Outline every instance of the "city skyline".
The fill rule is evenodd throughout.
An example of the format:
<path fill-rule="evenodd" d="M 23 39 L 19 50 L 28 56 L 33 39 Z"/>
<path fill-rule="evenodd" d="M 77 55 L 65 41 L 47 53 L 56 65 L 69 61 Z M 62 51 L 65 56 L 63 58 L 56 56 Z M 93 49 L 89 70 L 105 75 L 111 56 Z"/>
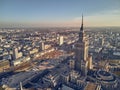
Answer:
<path fill-rule="evenodd" d="M 99 1 L 93 0 L 94 1 L 84 0 L 86 1 L 80 0 L 73 1 L 71 0 L 62 0 L 58 1 L 54 0 L 33 0 L 35 1 L 31 0 L 27 1 L 21 0 L 20 1 L 16 0 L 6 1 L 8 0 L 1 0 L 0 7 L 0 13 L 1 11 L 0 20 L 0 27 L 46 27 L 46 26 L 50 27 L 59 26 L 57 27 L 67 26 L 76 27 L 80 26 L 81 18 L 80 18 L 82 13 L 84 14 L 84 18 L 85 26 L 91 26 L 89 27 L 95 26 L 99 27 L 100 26 L 120 26 L 120 1 L 118 0 L 108 0 L 104 1 L 104 0 Z"/>
<path fill-rule="evenodd" d="M 88 31 L 84 31 L 84 22 L 82 14 L 81 22 L 81 26 L 79 32 L 74 30 L 73 28 L 65 28 L 67 27 L 59 28 L 41 28 L 37 29 L 33 28 L 1 28 L 0 31 L 0 88 L 3 90 L 30 90 L 30 89 L 37 90 L 35 89 L 44 90 L 99 90 L 119 90 L 120 86 L 120 36 L 119 31 L 115 31 L 115 27 L 107 29 L 105 28 L 98 28 L 94 29 L 90 27 Z M 120 30 L 120 28 L 117 29 Z"/>

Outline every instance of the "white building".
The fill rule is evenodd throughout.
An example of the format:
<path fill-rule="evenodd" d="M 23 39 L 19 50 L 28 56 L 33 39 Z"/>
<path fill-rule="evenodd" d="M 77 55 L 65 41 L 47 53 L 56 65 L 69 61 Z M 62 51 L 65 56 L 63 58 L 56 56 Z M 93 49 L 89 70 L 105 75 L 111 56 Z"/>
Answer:
<path fill-rule="evenodd" d="M 18 52 L 18 48 L 14 48 L 13 51 L 13 59 L 15 60 L 21 57 L 22 57 L 23 53 L 22 55 L 22 52 Z"/>
<path fill-rule="evenodd" d="M 59 38 L 59 45 L 62 45 L 64 42 L 64 38 L 65 37 L 61 36 Z"/>

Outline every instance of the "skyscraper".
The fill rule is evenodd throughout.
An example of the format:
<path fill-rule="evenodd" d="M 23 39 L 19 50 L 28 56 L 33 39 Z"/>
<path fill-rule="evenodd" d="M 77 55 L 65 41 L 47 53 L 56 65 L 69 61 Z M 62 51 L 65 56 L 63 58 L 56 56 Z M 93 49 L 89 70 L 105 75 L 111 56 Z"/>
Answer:
<path fill-rule="evenodd" d="M 41 42 L 40 45 L 40 51 L 43 51 L 45 48 L 44 42 Z"/>
<path fill-rule="evenodd" d="M 13 50 L 13 58 L 14 60 L 17 59 L 18 55 L 18 50 L 19 49 L 15 48 Z"/>
<path fill-rule="evenodd" d="M 93 69 L 92 58 L 92 56 L 90 54 L 88 57 L 88 63 L 87 68 L 90 69 L 88 70 Z"/>
<path fill-rule="evenodd" d="M 75 59 L 76 57 L 75 64 L 75 69 L 78 70 L 82 70 L 83 66 L 82 68 L 82 64 L 85 63 L 86 64 L 88 55 L 88 39 L 87 39 L 83 29 L 83 15 L 82 17 L 82 22 L 79 34 L 79 40 L 76 42 L 75 47 Z M 86 65 L 84 66 L 86 69 Z"/>
<path fill-rule="evenodd" d="M 59 38 L 59 45 L 62 45 L 64 42 L 64 38 L 65 37 L 61 36 Z"/>
<path fill-rule="evenodd" d="M 23 53 L 22 55 L 22 52 L 18 52 L 18 48 L 13 48 L 13 60 L 15 60 L 21 57 L 22 57 Z"/>

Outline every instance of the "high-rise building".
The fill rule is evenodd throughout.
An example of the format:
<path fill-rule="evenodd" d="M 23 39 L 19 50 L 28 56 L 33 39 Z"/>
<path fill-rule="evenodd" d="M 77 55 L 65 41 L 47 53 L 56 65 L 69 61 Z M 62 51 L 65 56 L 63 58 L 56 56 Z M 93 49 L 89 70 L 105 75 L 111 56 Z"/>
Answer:
<path fill-rule="evenodd" d="M 21 57 L 22 57 L 22 52 L 18 52 L 18 48 L 13 48 L 13 60 L 15 60 Z"/>
<path fill-rule="evenodd" d="M 23 90 L 22 83 L 21 81 L 20 84 L 20 90 Z"/>
<path fill-rule="evenodd" d="M 62 45 L 64 42 L 64 38 L 65 37 L 61 36 L 59 38 L 59 45 Z"/>
<path fill-rule="evenodd" d="M 88 39 L 87 39 L 83 29 L 83 15 L 82 17 L 82 22 L 79 34 L 79 40 L 76 42 L 75 47 L 75 59 L 76 57 L 75 64 L 75 69 L 78 70 L 82 70 L 83 66 L 82 68 L 83 64 L 82 66 L 83 62 L 86 63 L 87 62 L 88 54 Z M 86 68 L 86 64 L 84 67 Z"/>
<path fill-rule="evenodd" d="M 104 38 L 100 38 L 99 41 L 99 43 L 102 47 L 104 43 Z"/>
<path fill-rule="evenodd" d="M 87 66 L 89 70 L 92 69 L 93 69 L 92 58 L 92 56 L 90 54 L 88 57 L 88 66 Z"/>
<path fill-rule="evenodd" d="M 45 48 L 44 42 L 41 42 L 40 45 L 40 51 L 43 51 Z"/>
<path fill-rule="evenodd" d="M 13 58 L 14 60 L 17 59 L 18 54 L 18 50 L 19 49 L 15 48 L 13 50 Z"/>
<path fill-rule="evenodd" d="M 0 43 L 2 40 L 2 36 L 0 36 Z"/>

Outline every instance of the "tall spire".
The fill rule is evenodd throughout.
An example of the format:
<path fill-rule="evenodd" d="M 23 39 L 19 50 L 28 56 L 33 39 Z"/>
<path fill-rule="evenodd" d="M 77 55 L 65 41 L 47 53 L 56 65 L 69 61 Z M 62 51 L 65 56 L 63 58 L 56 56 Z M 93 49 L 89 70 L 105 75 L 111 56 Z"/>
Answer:
<path fill-rule="evenodd" d="M 81 25 L 79 35 L 79 40 L 81 43 L 84 39 L 84 35 L 83 24 L 83 16 L 82 14 L 82 18 L 81 22 L 82 20 Z"/>
<path fill-rule="evenodd" d="M 83 31 L 83 13 L 82 16 L 82 21 L 80 31 Z"/>

